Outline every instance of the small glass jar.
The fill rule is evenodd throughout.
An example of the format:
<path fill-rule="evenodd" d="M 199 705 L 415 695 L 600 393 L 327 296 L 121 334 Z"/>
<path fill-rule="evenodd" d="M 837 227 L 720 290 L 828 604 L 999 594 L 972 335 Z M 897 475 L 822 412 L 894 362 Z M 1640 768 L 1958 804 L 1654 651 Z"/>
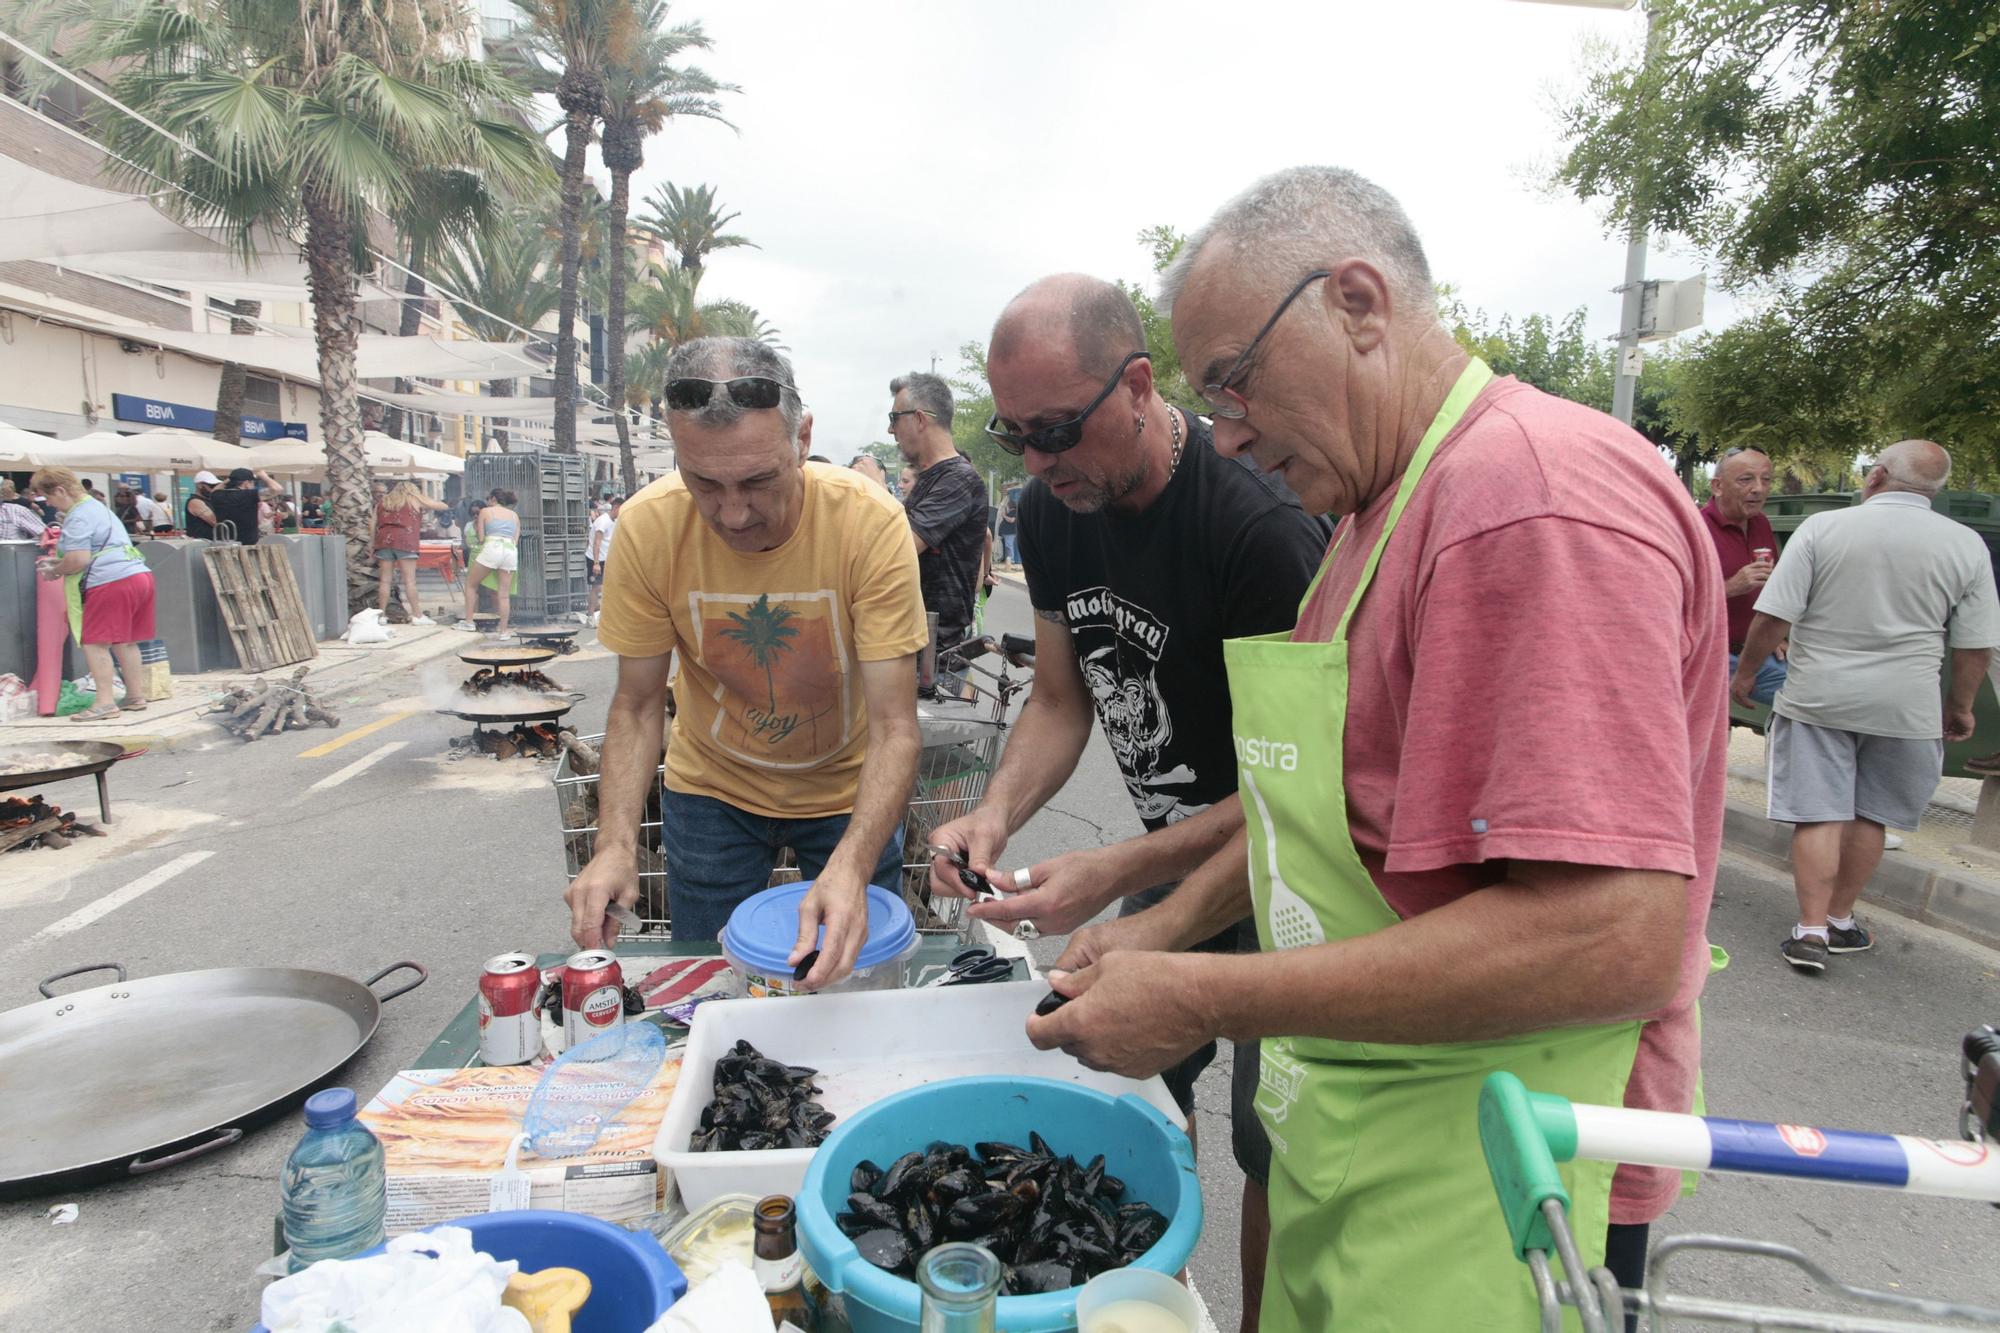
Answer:
<path fill-rule="evenodd" d="M 916 1276 L 922 1295 L 919 1333 L 993 1333 L 1003 1269 L 995 1255 L 984 1247 L 967 1243 L 952 1243 L 934 1247 L 919 1261 Z"/>

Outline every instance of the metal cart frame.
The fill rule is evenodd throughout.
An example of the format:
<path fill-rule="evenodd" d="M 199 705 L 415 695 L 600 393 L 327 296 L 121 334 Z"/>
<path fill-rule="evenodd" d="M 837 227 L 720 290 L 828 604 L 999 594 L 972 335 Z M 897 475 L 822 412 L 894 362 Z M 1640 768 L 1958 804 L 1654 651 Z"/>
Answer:
<path fill-rule="evenodd" d="M 1478 1110 L 1481 1141 L 1515 1254 L 1529 1267 L 1546 1333 L 1563 1329 L 1565 1308 L 1574 1308 L 1585 1333 L 1621 1333 L 1628 1310 L 1640 1315 L 1650 1333 L 1661 1333 L 1679 1318 L 1737 1327 L 1847 1333 L 1919 1333 L 1944 1327 L 2000 1328 L 2000 1310 L 1855 1286 L 1840 1281 L 1792 1246 L 1711 1235 L 1685 1235 L 1664 1239 L 1651 1250 L 1644 1290 L 1624 1290 L 1606 1268 L 1586 1269 L 1567 1216 L 1568 1194 L 1556 1170 L 1557 1161 L 1626 1162 L 1677 1169 L 1761 1175 L 1903 1191 L 2000 1204 L 2000 1156 L 1986 1140 L 1996 1123 L 1995 1091 L 2000 1085 L 2000 1037 L 1984 1029 L 1965 1039 L 1967 1100 L 1961 1123 L 1966 1139 L 1949 1141 L 1587 1105 L 1529 1091 L 1512 1073 L 1492 1073 L 1483 1086 Z M 1794 1309 L 1678 1293 L 1668 1281 L 1689 1254 L 1730 1253 L 1785 1264 L 1804 1273 L 1823 1294 L 1883 1311 L 1861 1315 Z"/>

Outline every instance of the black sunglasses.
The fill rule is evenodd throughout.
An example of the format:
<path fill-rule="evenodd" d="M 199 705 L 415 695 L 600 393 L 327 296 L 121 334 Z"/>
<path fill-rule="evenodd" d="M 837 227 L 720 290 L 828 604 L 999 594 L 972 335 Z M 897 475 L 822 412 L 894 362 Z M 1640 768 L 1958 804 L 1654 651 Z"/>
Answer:
<path fill-rule="evenodd" d="M 793 385 L 765 376 L 748 376 L 725 380 L 715 380 L 703 378 L 682 378 L 669 381 L 666 387 L 665 400 L 669 408 L 676 411 L 694 411 L 705 407 L 709 404 L 716 389 L 722 388 L 736 405 L 748 409 L 769 409 L 779 407 L 784 390 L 798 391 Z"/>
<path fill-rule="evenodd" d="M 1135 351 L 1127 356 L 1089 405 L 1074 417 L 1024 433 L 1017 433 L 1005 428 L 996 411 L 984 429 L 1004 451 L 1020 457 L 1030 448 L 1049 454 L 1063 453 L 1080 443 L 1086 421 L 1120 382 L 1126 370 L 1135 359 L 1150 359 L 1146 351 Z"/>

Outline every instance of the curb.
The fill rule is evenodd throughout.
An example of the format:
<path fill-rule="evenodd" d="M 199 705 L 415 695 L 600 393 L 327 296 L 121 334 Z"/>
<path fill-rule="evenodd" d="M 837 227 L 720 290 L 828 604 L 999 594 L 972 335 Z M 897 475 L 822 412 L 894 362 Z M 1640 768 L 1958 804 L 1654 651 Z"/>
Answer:
<path fill-rule="evenodd" d="M 103 725 L 66 725 L 54 722 L 38 722 L 16 735 L 23 743 L 87 740 L 113 740 L 132 748 L 142 747 L 168 754 L 195 742 L 229 738 L 207 717 L 205 699 L 175 700 L 186 705 L 159 715 L 157 720 L 133 724 L 146 729 L 127 731 Z M 441 627 L 424 638 L 400 644 L 388 643 L 364 653 L 342 648 L 347 655 L 324 661 L 310 672 L 306 683 L 317 688 L 342 688 L 355 682 L 348 678 L 359 668 L 366 675 L 379 675 L 416 666 L 480 642 L 479 637 Z M 217 672 L 177 678 L 176 686 L 204 687 L 288 676 L 298 663 L 264 672 Z"/>
<path fill-rule="evenodd" d="M 1863 894 L 1864 901 L 1990 948 L 2000 948 L 2000 885 L 1989 883 L 1964 867 L 1941 863 L 1900 851 L 1885 857 Z M 1724 847 L 1772 867 L 1789 872 L 1790 825 L 1771 822 L 1759 809 L 1731 800 L 1725 808 Z"/>

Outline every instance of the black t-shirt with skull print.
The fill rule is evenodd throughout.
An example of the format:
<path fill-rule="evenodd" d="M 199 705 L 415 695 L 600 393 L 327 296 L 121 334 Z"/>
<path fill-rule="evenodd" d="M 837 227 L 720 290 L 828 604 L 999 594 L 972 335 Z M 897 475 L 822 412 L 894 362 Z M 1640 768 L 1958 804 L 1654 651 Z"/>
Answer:
<path fill-rule="evenodd" d="M 1196 814 L 1237 789 L 1223 640 L 1289 630 L 1325 548 L 1331 524 L 1307 515 L 1282 483 L 1216 453 L 1207 421 L 1187 416 L 1189 434 L 1180 464 L 1163 492 L 1144 513 L 1075 514 L 1037 480 L 1021 493 L 1018 543 L 1031 601 L 1038 612 L 1059 612 L 1066 622 L 1085 684 L 1141 820 L 1150 831 Z"/>

